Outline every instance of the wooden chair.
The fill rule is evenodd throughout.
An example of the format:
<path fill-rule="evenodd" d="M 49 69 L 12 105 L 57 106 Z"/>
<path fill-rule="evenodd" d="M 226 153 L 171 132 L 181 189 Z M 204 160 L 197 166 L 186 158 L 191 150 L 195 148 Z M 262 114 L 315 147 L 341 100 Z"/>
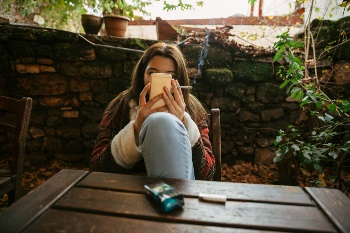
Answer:
<path fill-rule="evenodd" d="M 22 193 L 22 181 L 23 167 L 25 152 L 25 145 L 32 106 L 32 99 L 28 97 L 24 97 L 19 100 L 7 97 L 0 96 L 0 116 L 2 116 L 0 120 L 0 133 L 10 139 L 8 143 L 12 146 L 9 155 L 10 164 L 9 169 L 0 169 L 0 196 L 8 193 L 8 204 L 10 205 L 21 197 Z"/>
<path fill-rule="evenodd" d="M 214 174 L 213 180 L 216 181 L 221 181 L 221 134 L 220 113 L 220 109 L 218 108 L 213 108 L 212 110 L 211 108 L 211 113 L 209 118 L 210 120 L 209 131 L 210 131 L 213 154 L 214 154 L 216 161 L 216 170 Z"/>

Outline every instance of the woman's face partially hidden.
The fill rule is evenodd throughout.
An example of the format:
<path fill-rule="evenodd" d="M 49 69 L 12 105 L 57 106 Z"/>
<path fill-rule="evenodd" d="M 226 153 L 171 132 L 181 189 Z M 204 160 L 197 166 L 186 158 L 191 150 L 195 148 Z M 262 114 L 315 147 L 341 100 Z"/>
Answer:
<path fill-rule="evenodd" d="M 149 83 L 150 83 L 152 73 L 168 73 L 173 75 L 174 78 L 175 74 L 175 65 L 173 60 L 172 59 L 160 56 L 154 56 L 149 62 L 149 63 L 145 70 L 144 77 L 144 85 L 146 85 Z"/>

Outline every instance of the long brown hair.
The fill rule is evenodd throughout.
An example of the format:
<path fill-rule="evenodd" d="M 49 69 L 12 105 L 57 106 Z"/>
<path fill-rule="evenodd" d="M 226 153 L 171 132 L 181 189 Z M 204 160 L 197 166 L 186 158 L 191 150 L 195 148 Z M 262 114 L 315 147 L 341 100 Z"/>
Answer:
<path fill-rule="evenodd" d="M 167 44 L 163 42 L 159 42 L 150 46 L 144 53 L 136 64 L 132 77 L 131 86 L 126 90 L 118 95 L 107 107 L 111 112 L 109 120 L 115 123 L 119 122 L 119 127 L 122 128 L 129 122 L 129 102 L 133 99 L 137 104 L 139 100 L 138 98 L 144 87 L 144 73 L 151 59 L 155 56 L 161 56 L 167 58 L 172 59 L 175 65 L 175 75 L 174 79 L 177 79 L 180 85 L 189 86 L 190 82 L 188 75 L 186 62 L 182 53 L 176 45 L 172 44 Z M 197 98 L 189 93 L 189 90 L 184 89 L 183 92 L 184 100 L 186 104 L 186 110 L 190 115 L 194 121 L 197 121 L 204 118 L 207 122 L 207 115 L 205 110 Z M 115 101 L 119 100 L 119 102 L 116 106 L 112 106 Z"/>

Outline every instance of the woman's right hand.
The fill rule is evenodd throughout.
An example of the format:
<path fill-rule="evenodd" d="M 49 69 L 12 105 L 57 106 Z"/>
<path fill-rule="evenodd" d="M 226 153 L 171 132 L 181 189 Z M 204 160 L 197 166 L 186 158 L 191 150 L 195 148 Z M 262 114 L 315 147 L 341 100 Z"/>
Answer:
<path fill-rule="evenodd" d="M 138 110 L 136 118 L 134 125 L 135 140 L 138 145 L 138 143 L 140 130 L 143 123 L 148 116 L 155 112 L 167 111 L 168 107 L 166 105 L 162 107 L 158 108 L 152 109 L 151 108 L 157 101 L 163 98 L 163 97 L 162 93 L 156 96 L 147 102 L 146 101 L 146 95 L 148 92 L 150 88 L 150 83 L 148 83 L 143 89 L 141 93 L 140 93 Z"/>

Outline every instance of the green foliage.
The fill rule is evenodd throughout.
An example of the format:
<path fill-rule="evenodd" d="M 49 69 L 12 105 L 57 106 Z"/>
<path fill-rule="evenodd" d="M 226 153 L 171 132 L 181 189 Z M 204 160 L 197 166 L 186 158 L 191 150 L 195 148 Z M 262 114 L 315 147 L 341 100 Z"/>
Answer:
<path fill-rule="evenodd" d="M 278 162 L 288 155 L 292 155 L 297 158 L 298 163 L 303 166 L 310 164 L 317 172 L 322 173 L 322 166 L 320 165 L 322 161 L 336 161 L 340 154 L 350 152 L 350 140 L 346 139 L 345 134 L 349 135 L 344 126 L 350 125 L 350 117 L 349 119 L 350 105 L 349 100 L 335 99 L 330 99 L 323 91 L 322 83 L 316 78 L 305 77 L 305 68 L 302 61 L 303 57 L 297 55 L 300 49 L 304 49 L 304 43 L 299 39 L 295 41 L 289 36 L 287 31 L 276 37 L 280 39 L 275 43 L 273 47 L 276 51 L 274 62 L 280 62 L 281 65 L 278 74 L 283 81 L 279 88 L 286 90 L 290 97 L 299 102 L 301 113 L 300 121 L 290 126 L 285 130 L 280 130 L 273 144 L 277 147 L 276 156 L 273 162 Z"/>
<path fill-rule="evenodd" d="M 150 14 L 147 10 L 147 6 L 151 5 L 151 1 L 135 0 L 77 0 L 37 0 L 33 1 L 23 0 L 2 0 L 0 3 L 0 9 L 7 13 L 14 9 L 21 14 L 22 17 L 26 18 L 30 18 L 34 15 L 38 15 L 43 18 L 45 22 L 43 26 L 71 31 L 73 28 L 77 28 L 79 32 L 83 30 L 80 24 L 80 15 L 87 13 L 98 15 L 110 13 L 118 14 L 129 17 L 131 19 L 135 17 L 134 13 L 137 11 L 139 13 L 143 16 L 149 16 Z M 178 0 L 178 4 L 170 4 L 165 0 L 163 2 L 165 11 L 179 9 L 183 10 L 194 9 L 192 5 L 187 3 L 182 0 Z M 199 1 L 195 3 L 199 7 L 203 5 L 203 1 Z"/>
<path fill-rule="evenodd" d="M 350 1 L 349 0 L 345 0 L 340 4 L 339 5 L 340 7 L 344 7 L 344 10 L 347 9 L 345 10 L 350 11 Z"/>
<path fill-rule="evenodd" d="M 255 4 L 256 0 L 248 0 L 248 1 L 251 5 Z"/>
<path fill-rule="evenodd" d="M 46 20 L 43 26 L 61 29 L 69 30 L 70 26 L 76 22 L 80 23 L 80 15 L 85 12 L 84 8 L 85 0 L 54 0 L 56 1 L 48 0 L 37 0 L 33 1 L 21 0 L 4 0 L 0 2 L 0 8 L 6 13 L 13 9 L 20 13 L 22 17 L 27 18 L 31 18 L 31 16 L 35 14 L 40 16 Z"/>
<path fill-rule="evenodd" d="M 133 38 L 130 43 L 130 44 L 134 45 L 133 44 L 139 45 L 138 46 L 144 50 L 148 49 L 147 48 L 147 45 L 142 42 L 139 38 Z"/>
<path fill-rule="evenodd" d="M 89 2 L 88 5 L 94 7 L 94 9 L 97 9 L 96 8 L 104 14 L 116 14 L 126 16 L 130 18 L 134 18 L 134 14 L 135 10 L 136 10 L 144 16 L 150 16 L 149 12 L 146 11 L 146 7 L 152 4 L 148 1 L 135 0 L 129 1 L 128 2 L 124 0 L 104 0 L 100 1 L 98 5 L 94 6 L 94 1 L 96 0 L 86 0 Z M 158 1 L 160 0 L 155 0 Z"/>
<path fill-rule="evenodd" d="M 182 0 L 179 0 L 178 4 L 177 5 L 171 4 L 164 0 L 164 5 L 163 10 L 169 11 L 178 9 L 185 10 L 192 10 L 194 9 L 193 5 L 185 3 L 184 4 Z M 204 1 L 200 1 L 196 2 L 196 4 L 197 6 L 202 7 L 204 3 L 202 2 Z M 156 0 L 158 1 L 160 0 Z"/>

